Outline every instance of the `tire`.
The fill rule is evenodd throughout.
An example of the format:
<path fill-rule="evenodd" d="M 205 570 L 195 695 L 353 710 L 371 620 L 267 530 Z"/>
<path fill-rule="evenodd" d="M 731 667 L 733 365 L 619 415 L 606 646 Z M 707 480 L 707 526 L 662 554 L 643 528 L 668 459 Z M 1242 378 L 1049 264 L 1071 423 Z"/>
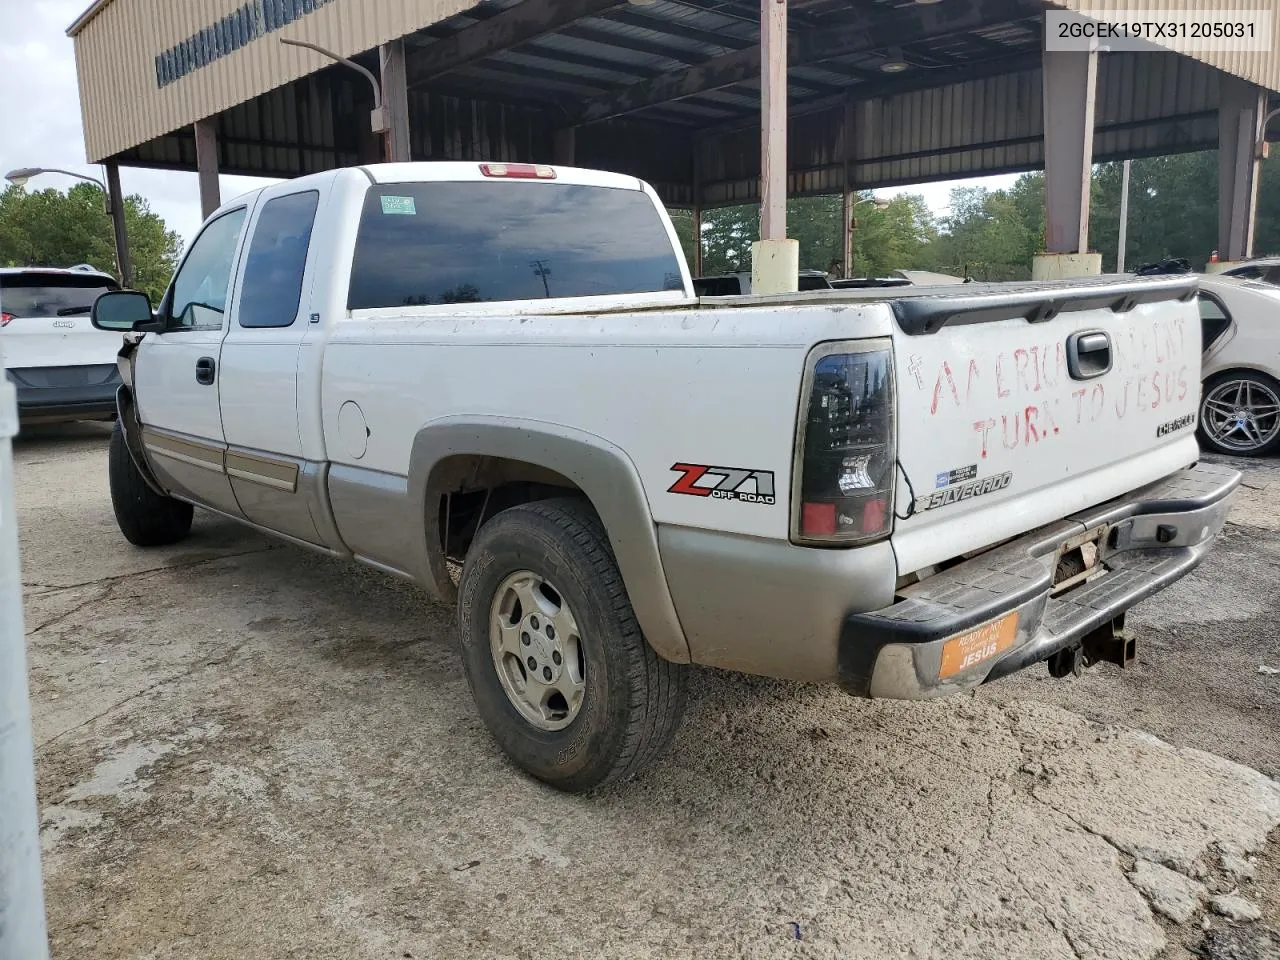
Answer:
<path fill-rule="evenodd" d="M 1280 450 L 1280 382 L 1265 374 L 1249 370 L 1235 370 L 1220 373 L 1208 379 L 1203 385 L 1198 417 L 1197 434 L 1203 448 L 1223 455 L 1258 457 L 1270 455 Z"/>
<path fill-rule="evenodd" d="M 127 445 L 121 424 L 118 420 L 113 427 L 109 447 L 109 477 L 112 505 L 119 529 L 130 543 L 142 547 L 160 546 L 174 543 L 186 537 L 192 525 L 193 507 L 188 503 L 155 493 L 147 484 L 134 461 Z"/>
<path fill-rule="evenodd" d="M 686 667 L 659 658 L 644 638 L 634 614 L 603 527 L 588 503 L 574 499 L 551 499 L 515 506 L 498 514 L 482 526 L 468 552 L 459 587 L 459 635 L 464 668 L 479 714 L 499 746 L 523 770 L 558 789 L 579 793 L 631 777 L 653 761 L 668 744 L 679 724 L 686 698 Z M 541 710 L 530 706 L 554 669 L 557 687 Z M 495 654 L 493 637 L 508 636 L 520 655 Z M 521 675 L 525 676 L 526 698 L 515 692 Z M 554 623 L 563 626 L 555 641 L 548 638 Z M 532 596 L 527 608 L 517 596 Z"/>

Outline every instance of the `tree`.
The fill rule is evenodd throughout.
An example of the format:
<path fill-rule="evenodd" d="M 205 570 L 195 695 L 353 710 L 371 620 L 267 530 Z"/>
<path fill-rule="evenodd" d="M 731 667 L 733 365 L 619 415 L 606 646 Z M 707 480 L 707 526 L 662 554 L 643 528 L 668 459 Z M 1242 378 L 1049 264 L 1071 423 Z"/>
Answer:
<path fill-rule="evenodd" d="M 0 265 L 68 267 L 83 263 L 117 276 L 112 225 L 105 210 L 102 190 L 83 182 L 63 193 L 53 188 L 30 193 L 13 185 L 0 194 Z M 133 194 L 125 199 L 125 217 L 133 275 L 133 286 L 158 301 L 175 270 L 180 250 L 179 235 L 167 229 L 162 219 L 151 211 L 144 198 Z"/>
<path fill-rule="evenodd" d="M 904 195 L 894 198 L 884 211 L 867 204 L 855 206 L 854 259 L 856 274 L 881 275 L 894 269 L 916 267 L 925 247 L 936 235 L 936 227 L 922 196 Z M 788 201 L 788 236 L 798 242 L 800 268 L 826 271 L 833 262 L 843 263 L 843 198 L 837 194 L 792 199 Z M 760 237 L 758 208 L 755 204 L 713 209 L 703 213 L 703 275 L 743 272 L 751 269 L 751 244 Z M 672 218 L 688 261 L 693 264 L 692 216 L 684 211 L 672 211 Z"/>

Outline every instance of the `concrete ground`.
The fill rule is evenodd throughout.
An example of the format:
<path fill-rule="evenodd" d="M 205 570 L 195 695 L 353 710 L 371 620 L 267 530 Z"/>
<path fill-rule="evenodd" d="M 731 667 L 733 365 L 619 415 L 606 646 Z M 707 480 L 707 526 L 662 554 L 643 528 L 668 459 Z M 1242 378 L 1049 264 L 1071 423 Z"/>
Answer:
<path fill-rule="evenodd" d="M 1258 673 L 1259 665 L 1280 667 L 1280 468 L 1253 463 L 1222 546 L 1198 572 L 1131 615 L 1142 663 L 1128 674 L 1103 666 L 1076 681 L 1050 681 L 1036 669 L 964 697 L 928 704 L 856 701 L 830 689 L 699 671 L 684 726 L 671 752 L 642 778 L 591 798 L 562 796 L 519 774 L 501 757 L 474 714 L 453 647 L 452 613 L 391 578 L 305 553 L 202 514 L 187 542 L 153 552 L 131 548 L 117 532 L 107 495 L 105 427 L 82 425 L 34 431 L 15 446 L 50 930 L 55 958 L 340 958 L 565 957 L 1080 958 L 1280 957 L 1280 735 L 1280 676 Z"/>

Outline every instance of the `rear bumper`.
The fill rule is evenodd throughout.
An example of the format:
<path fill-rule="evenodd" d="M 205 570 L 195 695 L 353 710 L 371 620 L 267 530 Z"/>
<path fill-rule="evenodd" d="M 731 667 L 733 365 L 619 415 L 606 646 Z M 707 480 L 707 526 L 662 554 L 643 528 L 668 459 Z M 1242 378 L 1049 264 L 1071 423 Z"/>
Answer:
<path fill-rule="evenodd" d="M 1079 643 L 1087 634 L 1110 623 L 1131 607 L 1186 574 L 1197 565 L 1226 521 L 1230 495 L 1241 479 L 1238 471 L 1201 463 L 1149 486 L 1021 537 L 904 590 L 899 601 L 874 612 L 847 615 L 839 639 L 839 682 L 851 693 L 874 697 L 925 699 L 964 691 L 1046 659 Z M 1017 612 L 1017 632 L 1008 648 L 941 679 L 944 647 L 951 640 Z M 1099 559 L 1106 572 L 1056 597 L 1051 594 L 1060 550 L 1066 542 L 1092 530 L 1100 533 Z"/>
<path fill-rule="evenodd" d="M 76 367 L 10 369 L 5 373 L 16 389 L 19 423 L 34 423 L 107 418 L 116 414 L 116 392 L 121 383 L 118 369 L 113 364 Z"/>

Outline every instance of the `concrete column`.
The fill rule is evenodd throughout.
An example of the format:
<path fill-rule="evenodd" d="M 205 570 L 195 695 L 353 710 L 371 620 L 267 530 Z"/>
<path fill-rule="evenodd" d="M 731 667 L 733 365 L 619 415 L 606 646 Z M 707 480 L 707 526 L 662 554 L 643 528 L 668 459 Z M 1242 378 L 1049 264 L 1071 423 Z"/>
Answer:
<path fill-rule="evenodd" d="M 787 165 L 787 0 L 761 0 L 761 115 L 762 119 L 761 182 L 761 240 L 753 244 L 752 293 L 767 294 L 795 292 L 798 288 L 798 241 L 786 239 Z"/>
<path fill-rule="evenodd" d="M 407 79 L 404 45 L 402 38 L 381 45 L 379 50 L 380 66 L 380 84 L 389 130 L 384 136 L 384 157 L 389 162 L 409 162 L 411 158 L 411 147 Z"/>
<path fill-rule="evenodd" d="M 208 118 L 194 122 L 194 129 L 200 197 L 203 217 L 207 218 L 221 205 L 218 166 L 218 157 L 216 127 L 216 118 Z"/>
<path fill-rule="evenodd" d="M 1220 80 L 1219 125 L 1219 235 L 1218 248 L 1221 259 L 1227 263 L 1247 259 L 1252 256 L 1257 201 L 1258 167 L 1257 142 L 1261 132 L 1261 124 L 1265 109 L 1265 94 L 1262 88 L 1236 77 L 1222 74 Z"/>
<path fill-rule="evenodd" d="M 104 165 L 106 172 L 109 205 L 113 227 L 117 265 L 122 286 L 129 287 L 132 283 L 132 272 L 127 237 L 124 200 L 120 183 L 118 163 L 108 160 Z"/>
<path fill-rule="evenodd" d="M 1043 53 L 1044 144 L 1046 209 L 1045 254 L 1038 255 L 1032 266 L 1033 278 L 1046 279 L 1097 274 L 1101 272 L 1101 256 L 1088 252 L 1089 207 L 1096 92 L 1097 52 L 1047 51 Z"/>
<path fill-rule="evenodd" d="M 556 130 L 553 135 L 553 162 L 558 165 L 567 166 L 574 165 L 576 157 L 576 128 L 568 127 Z"/>

